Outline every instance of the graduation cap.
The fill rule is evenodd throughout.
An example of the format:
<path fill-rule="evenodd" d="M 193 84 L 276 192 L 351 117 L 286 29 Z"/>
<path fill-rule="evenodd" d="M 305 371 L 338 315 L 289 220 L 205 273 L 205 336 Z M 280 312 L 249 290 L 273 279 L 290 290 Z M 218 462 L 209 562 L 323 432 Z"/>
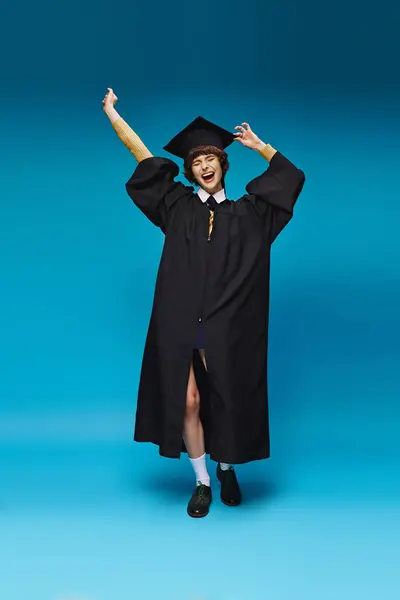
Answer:
<path fill-rule="evenodd" d="M 173 138 L 163 149 L 180 158 L 185 159 L 191 149 L 204 145 L 211 145 L 223 150 L 231 144 L 235 139 L 232 133 L 205 119 L 199 116 Z"/>

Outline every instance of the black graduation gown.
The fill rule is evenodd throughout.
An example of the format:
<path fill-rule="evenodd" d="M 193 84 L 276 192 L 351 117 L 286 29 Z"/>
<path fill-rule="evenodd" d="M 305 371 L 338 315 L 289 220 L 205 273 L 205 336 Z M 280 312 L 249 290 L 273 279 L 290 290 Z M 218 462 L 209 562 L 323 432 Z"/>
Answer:
<path fill-rule="evenodd" d="M 156 283 L 154 302 L 145 347 L 139 388 L 134 440 L 158 444 L 161 456 L 179 458 L 185 447 L 182 438 L 190 361 L 194 360 L 195 373 L 201 396 L 201 416 L 205 433 L 206 451 L 213 460 L 234 464 L 270 457 L 267 389 L 267 357 L 270 257 L 270 245 L 293 215 L 293 208 L 305 181 L 304 173 L 277 151 L 265 172 L 247 185 L 246 194 L 237 201 L 226 200 L 216 209 L 212 236 L 208 242 L 209 210 L 192 188 L 174 180 L 179 172 L 178 166 L 169 159 L 154 157 L 141 161 L 126 185 L 127 192 L 136 205 L 166 235 Z M 200 319 L 203 325 L 207 370 L 206 374 L 197 352 L 193 351 Z"/>

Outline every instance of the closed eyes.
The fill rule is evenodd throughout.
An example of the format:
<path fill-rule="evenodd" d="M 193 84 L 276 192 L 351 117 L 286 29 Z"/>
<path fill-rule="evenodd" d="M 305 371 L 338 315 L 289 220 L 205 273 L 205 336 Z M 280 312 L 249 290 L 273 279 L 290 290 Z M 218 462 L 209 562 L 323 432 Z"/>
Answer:
<path fill-rule="evenodd" d="M 210 156 L 206 158 L 206 161 L 210 163 L 216 160 L 216 157 L 214 156 Z M 194 161 L 192 164 L 193 167 L 200 166 L 201 162 L 199 161 Z"/>

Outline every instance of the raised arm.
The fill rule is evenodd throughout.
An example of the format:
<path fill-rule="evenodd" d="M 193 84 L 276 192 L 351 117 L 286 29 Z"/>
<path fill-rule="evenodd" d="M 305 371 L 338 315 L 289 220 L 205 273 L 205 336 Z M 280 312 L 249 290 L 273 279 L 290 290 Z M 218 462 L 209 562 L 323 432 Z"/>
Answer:
<path fill-rule="evenodd" d="M 161 228 L 163 232 L 167 231 L 171 214 L 177 207 L 181 198 L 189 196 L 193 193 L 193 188 L 185 186 L 175 179 L 179 173 L 179 167 L 169 159 L 153 156 L 139 137 L 120 116 L 116 110 L 115 105 L 118 99 L 110 87 L 103 100 L 104 110 L 119 138 L 135 157 L 139 164 L 135 168 L 134 172 L 126 184 L 126 190 L 134 203 L 152 223 Z"/>
<path fill-rule="evenodd" d="M 115 108 L 115 105 L 118 99 L 112 89 L 109 88 L 103 100 L 103 110 L 108 117 L 116 133 L 119 138 L 133 155 L 138 162 L 153 156 L 137 134 L 132 129 L 121 117 Z"/>
<path fill-rule="evenodd" d="M 292 218 L 294 206 L 305 182 L 305 174 L 278 151 L 261 141 L 246 122 L 241 125 L 234 128 L 239 131 L 234 136 L 241 144 L 260 153 L 270 163 L 267 170 L 261 175 L 252 180 L 246 187 L 246 191 L 251 195 L 259 213 L 262 217 L 269 231 L 271 244 L 279 233 Z"/>

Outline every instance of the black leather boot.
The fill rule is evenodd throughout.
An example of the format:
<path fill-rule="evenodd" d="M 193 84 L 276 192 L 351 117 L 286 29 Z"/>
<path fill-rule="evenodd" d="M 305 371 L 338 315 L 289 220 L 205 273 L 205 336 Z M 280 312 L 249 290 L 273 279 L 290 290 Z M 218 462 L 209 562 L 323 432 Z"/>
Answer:
<path fill-rule="evenodd" d="M 189 502 L 187 509 L 188 514 L 192 517 L 197 518 L 205 517 L 209 512 L 209 508 L 212 501 L 212 496 L 211 487 L 200 483 L 201 484 L 197 485 Z"/>
<path fill-rule="evenodd" d="M 231 467 L 225 471 L 221 469 L 220 464 L 218 464 L 217 469 L 217 477 L 221 484 L 221 501 L 228 506 L 237 506 L 241 503 L 242 499 L 241 491 L 236 477 L 236 474 L 233 467 Z"/>

